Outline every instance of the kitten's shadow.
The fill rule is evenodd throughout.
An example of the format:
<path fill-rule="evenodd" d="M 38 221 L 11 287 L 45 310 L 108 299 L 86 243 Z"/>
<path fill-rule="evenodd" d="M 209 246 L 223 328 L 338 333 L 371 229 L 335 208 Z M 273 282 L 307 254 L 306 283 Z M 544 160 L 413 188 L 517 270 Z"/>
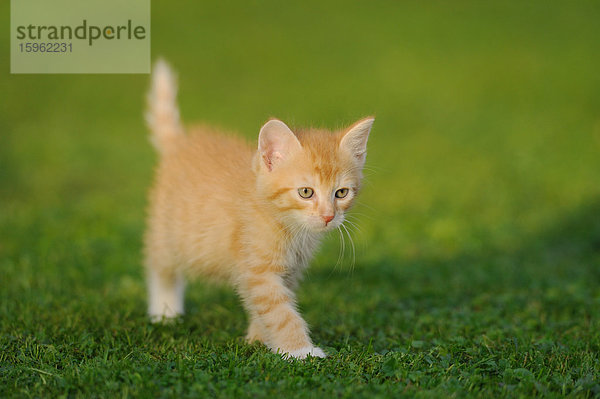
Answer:
<path fill-rule="evenodd" d="M 448 310 L 471 306 L 475 298 L 518 291 L 529 292 L 555 286 L 565 286 L 571 281 L 600 281 L 600 270 L 588 260 L 600 253 L 600 200 L 595 200 L 563 214 L 552 221 L 542 230 L 525 236 L 518 247 L 504 248 L 500 243 L 492 242 L 476 251 L 465 251 L 455 256 L 441 259 L 423 255 L 415 258 L 403 259 L 383 256 L 379 261 L 368 264 L 357 264 L 352 272 L 338 271 L 332 274 L 331 269 L 323 266 L 311 270 L 309 280 L 302 288 L 300 298 L 310 316 L 324 323 L 344 323 L 344 318 L 369 323 L 370 318 L 405 310 L 414 307 L 425 312 L 431 308 Z M 313 308 L 320 308 L 324 315 L 313 312 Z M 574 263 L 580 267 L 573 268 Z"/>

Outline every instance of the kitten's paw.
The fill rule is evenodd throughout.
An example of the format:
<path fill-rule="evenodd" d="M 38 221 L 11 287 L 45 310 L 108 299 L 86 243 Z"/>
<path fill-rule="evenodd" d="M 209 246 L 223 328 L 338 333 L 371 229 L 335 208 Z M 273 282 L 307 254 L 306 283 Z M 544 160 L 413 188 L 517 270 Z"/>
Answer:
<path fill-rule="evenodd" d="M 167 324 L 171 324 L 179 320 L 180 320 L 183 315 L 182 313 L 164 314 L 149 314 L 151 322 L 155 324 L 158 323 Z"/>
<path fill-rule="evenodd" d="M 323 350 L 317 347 L 306 347 L 297 350 L 288 352 L 283 354 L 284 358 L 289 360 L 296 359 L 304 359 L 308 356 L 321 358 L 325 358 L 327 356 Z"/>

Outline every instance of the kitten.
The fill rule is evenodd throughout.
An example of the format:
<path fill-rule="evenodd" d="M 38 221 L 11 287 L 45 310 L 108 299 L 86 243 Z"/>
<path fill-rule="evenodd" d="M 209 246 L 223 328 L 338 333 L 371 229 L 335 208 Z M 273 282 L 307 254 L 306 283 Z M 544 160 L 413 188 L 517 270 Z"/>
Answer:
<path fill-rule="evenodd" d="M 346 130 L 333 133 L 314 129 L 293 131 L 281 121 L 272 118 L 260 130 L 257 149 L 253 149 L 242 140 L 202 127 L 184 133 L 175 99 L 176 89 L 174 76 L 166 64 L 160 60 L 154 68 L 147 118 L 152 133 L 151 138 L 160 155 L 154 186 L 151 192 L 147 232 L 145 238 L 145 261 L 149 293 L 149 314 L 154 321 L 176 317 L 184 312 L 184 275 L 212 277 L 226 280 L 235 287 L 249 316 L 248 341 L 261 341 L 273 351 L 287 358 L 326 357 L 325 353 L 311 342 L 307 325 L 296 309 L 294 293 L 299 279 L 325 232 L 335 229 L 344 221 L 344 213 L 350 208 L 360 187 L 368 137 L 374 118 L 368 118 L 358 121 Z"/>

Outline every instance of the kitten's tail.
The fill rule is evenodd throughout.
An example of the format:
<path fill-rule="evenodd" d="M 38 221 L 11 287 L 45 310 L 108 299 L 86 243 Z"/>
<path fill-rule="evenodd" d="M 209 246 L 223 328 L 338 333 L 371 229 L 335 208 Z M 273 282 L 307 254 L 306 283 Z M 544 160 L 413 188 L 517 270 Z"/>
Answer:
<path fill-rule="evenodd" d="M 177 137 L 183 135 L 183 128 L 180 121 L 179 112 L 176 101 L 177 87 L 175 75 L 167 63 L 163 60 L 159 59 L 154 66 L 152 77 L 151 89 L 148 95 L 148 106 L 146 116 L 146 120 L 151 132 L 150 140 L 159 152 L 164 153 L 170 147 Z"/>

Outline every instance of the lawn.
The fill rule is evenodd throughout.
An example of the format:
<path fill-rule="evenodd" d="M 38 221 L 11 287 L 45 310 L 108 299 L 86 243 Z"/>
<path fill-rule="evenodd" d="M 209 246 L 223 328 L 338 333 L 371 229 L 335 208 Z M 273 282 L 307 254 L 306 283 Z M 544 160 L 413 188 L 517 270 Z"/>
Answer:
<path fill-rule="evenodd" d="M 152 11 L 152 57 L 165 56 L 179 72 L 181 113 L 187 123 L 201 120 L 235 131 L 253 141 L 265 119 L 274 115 L 296 126 L 340 127 L 370 113 L 377 116 L 369 145 L 367 181 L 355 212 L 355 255 L 348 244 L 339 265 L 340 242 L 336 234 L 328 238 L 315 260 L 299 293 L 300 308 L 311 326 L 314 341 L 331 355 L 327 358 L 288 363 L 259 345 L 244 344 L 245 315 L 233 291 L 195 281 L 186 294 L 187 315 L 176 325 L 152 326 L 145 315 L 145 287 L 140 257 L 147 192 L 155 159 L 142 118 L 148 75 L 9 75 L 9 40 L 6 28 L 0 38 L 0 277 L 0 397 L 348 397 L 600 397 L 600 72 L 600 6 L 593 2 L 399 2 L 228 2 L 222 5 L 154 1 Z M 0 3 L 0 14 L 8 27 L 9 2 Z"/>

